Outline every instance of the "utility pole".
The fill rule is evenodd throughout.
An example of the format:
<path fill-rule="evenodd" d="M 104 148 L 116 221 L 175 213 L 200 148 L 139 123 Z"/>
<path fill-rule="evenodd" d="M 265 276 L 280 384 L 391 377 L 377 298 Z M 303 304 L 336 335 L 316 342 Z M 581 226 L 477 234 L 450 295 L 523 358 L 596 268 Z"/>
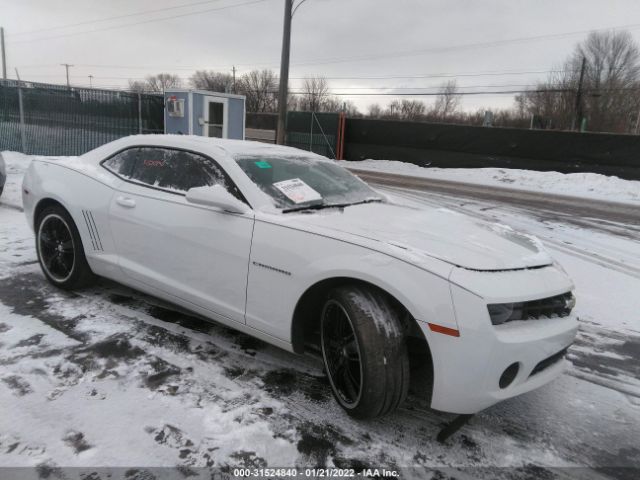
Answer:
<path fill-rule="evenodd" d="M 7 80 L 6 67 L 6 58 L 5 49 L 4 28 L 0 26 L 0 46 L 2 62 L 2 75 L 3 80 Z"/>
<path fill-rule="evenodd" d="M 288 91 L 289 68 L 290 58 L 291 27 L 292 15 L 292 8 L 293 0 L 285 0 L 283 35 L 279 86 L 277 134 L 276 143 L 281 145 L 285 144 Z"/>
<path fill-rule="evenodd" d="M 581 126 L 583 113 L 582 104 L 583 82 L 586 65 L 586 57 L 583 57 L 581 67 L 578 86 L 576 94 L 575 113 L 572 129 L 575 130 L 580 130 Z"/>
<path fill-rule="evenodd" d="M 88 76 L 90 83 L 90 88 L 92 88 L 92 83 L 93 75 L 88 75 Z"/>
<path fill-rule="evenodd" d="M 64 63 L 60 65 L 63 66 L 64 66 L 66 70 L 66 79 L 67 87 L 70 87 L 69 72 L 69 68 L 75 66 L 73 65 L 65 63 Z"/>
<path fill-rule="evenodd" d="M 235 94 L 237 93 L 236 84 L 236 69 L 234 65 L 232 69 L 233 75 L 233 93 Z"/>

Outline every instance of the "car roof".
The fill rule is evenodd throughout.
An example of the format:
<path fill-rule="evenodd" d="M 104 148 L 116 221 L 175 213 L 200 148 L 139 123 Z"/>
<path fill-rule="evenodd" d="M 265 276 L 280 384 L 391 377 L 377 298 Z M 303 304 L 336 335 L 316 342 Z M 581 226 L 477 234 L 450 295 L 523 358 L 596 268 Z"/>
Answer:
<path fill-rule="evenodd" d="M 290 147 L 251 141 L 223 139 L 189 135 L 179 135 L 171 134 L 157 135 L 136 135 L 120 138 L 88 152 L 78 158 L 79 164 L 85 167 L 90 164 L 95 171 L 100 171 L 99 163 L 120 151 L 130 148 L 143 147 L 161 147 L 182 149 L 209 156 L 217 161 L 241 190 L 253 208 L 274 208 L 271 199 L 254 184 L 235 161 L 238 156 L 260 156 L 264 158 L 275 157 L 302 157 L 311 158 L 318 161 L 333 162 L 329 159 L 311 152 Z"/>
<path fill-rule="evenodd" d="M 233 157 L 245 155 L 249 156 L 260 155 L 298 156 L 302 155 L 320 160 L 328 160 L 327 158 L 311 152 L 301 150 L 296 148 L 253 141 L 224 139 L 190 135 L 162 134 L 151 134 L 147 135 L 134 135 L 118 139 L 83 155 L 89 159 L 94 160 L 104 159 L 104 156 L 128 147 L 143 146 L 174 147 L 209 154 L 215 158 L 217 153 L 221 150 Z"/>

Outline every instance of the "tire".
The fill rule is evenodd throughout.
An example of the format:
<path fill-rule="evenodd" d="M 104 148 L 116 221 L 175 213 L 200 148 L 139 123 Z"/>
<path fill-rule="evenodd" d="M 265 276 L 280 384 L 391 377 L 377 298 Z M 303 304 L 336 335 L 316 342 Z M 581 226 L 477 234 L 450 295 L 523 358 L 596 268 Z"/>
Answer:
<path fill-rule="evenodd" d="M 79 289 L 90 285 L 95 280 L 95 276 L 88 265 L 79 233 L 73 220 L 67 211 L 59 205 L 54 205 L 46 208 L 39 214 L 36 220 L 36 249 L 39 263 L 47 280 L 55 286 L 66 290 Z"/>
<path fill-rule="evenodd" d="M 406 398 L 409 385 L 409 360 L 404 328 L 399 314 L 384 293 L 366 286 L 352 285 L 334 289 L 329 292 L 321 315 L 321 347 L 324 364 L 334 396 L 339 404 L 351 416 L 362 419 L 376 418 L 394 411 Z"/>

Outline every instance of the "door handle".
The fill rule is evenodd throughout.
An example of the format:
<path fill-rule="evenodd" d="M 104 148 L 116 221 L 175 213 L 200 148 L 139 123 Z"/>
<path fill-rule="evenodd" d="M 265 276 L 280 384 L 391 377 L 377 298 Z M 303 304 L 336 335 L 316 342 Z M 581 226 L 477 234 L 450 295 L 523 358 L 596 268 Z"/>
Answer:
<path fill-rule="evenodd" d="M 126 208 L 133 208 L 137 205 L 136 204 L 135 200 L 131 198 L 122 196 L 118 196 L 115 201 L 120 205 Z"/>

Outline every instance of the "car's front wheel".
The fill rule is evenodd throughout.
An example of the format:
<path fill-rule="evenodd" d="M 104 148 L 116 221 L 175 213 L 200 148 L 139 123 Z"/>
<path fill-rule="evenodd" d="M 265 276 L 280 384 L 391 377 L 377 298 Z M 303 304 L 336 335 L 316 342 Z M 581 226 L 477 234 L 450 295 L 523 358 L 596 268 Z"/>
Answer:
<path fill-rule="evenodd" d="M 39 214 L 36 223 L 36 248 L 39 262 L 46 277 L 53 285 L 65 289 L 75 289 L 89 285 L 95 278 L 87 262 L 79 233 L 73 220 L 67 211 L 60 206 L 55 205 L 46 208 Z"/>
<path fill-rule="evenodd" d="M 321 316 L 321 347 L 325 368 L 336 400 L 352 416 L 358 418 L 374 418 L 395 410 L 406 398 L 409 385 L 409 361 L 403 326 L 398 311 L 383 293 L 365 286 L 353 285 L 334 289 L 329 292 Z"/>

